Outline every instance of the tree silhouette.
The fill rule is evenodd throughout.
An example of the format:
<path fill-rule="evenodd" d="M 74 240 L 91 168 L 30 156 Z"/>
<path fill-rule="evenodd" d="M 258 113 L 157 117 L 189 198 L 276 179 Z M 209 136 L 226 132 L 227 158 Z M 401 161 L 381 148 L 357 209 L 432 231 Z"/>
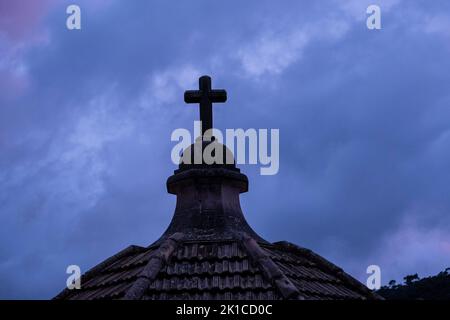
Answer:
<path fill-rule="evenodd" d="M 417 273 L 416 274 L 410 275 L 405 276 L 404 279 L 406 284 L 409 285 L 414 281 L 417 280 L 419 280 L 419 277 Z"/>
<path fill-rule="evenodd" d="M 387 299 L 400 300 L 450 300 L 450 268 L 448 268 L 436 275 L 419 279 L 418 274 L 408 275 L 404 277 L 405 283 L 403 284 L 396 284 L 396 280 L 391 280 L 388 286 L 384 286 L 379 289 L 377 293 Z"/>

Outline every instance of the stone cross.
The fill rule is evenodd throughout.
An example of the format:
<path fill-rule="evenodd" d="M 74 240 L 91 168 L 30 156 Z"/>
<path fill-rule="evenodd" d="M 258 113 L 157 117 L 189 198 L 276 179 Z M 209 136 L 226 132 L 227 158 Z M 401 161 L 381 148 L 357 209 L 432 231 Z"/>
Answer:
<path fill-rule="evenodd" d="M 222 103 L 226 102 L 227 98 L 227 94 L 225 90 L 217 89 L 211 89 L 211 78 L 208 76 L 203 76 L 199 78 L 199 90 L 189 90 L 185 91 L 184 96 L 184 101 L 189 104 L 194 103 L 198 103 L 200 108 L 200 119 L 202 126 L 202 137 L 204 137 L 206 131 L 213 128 L 212 103 Z"/>

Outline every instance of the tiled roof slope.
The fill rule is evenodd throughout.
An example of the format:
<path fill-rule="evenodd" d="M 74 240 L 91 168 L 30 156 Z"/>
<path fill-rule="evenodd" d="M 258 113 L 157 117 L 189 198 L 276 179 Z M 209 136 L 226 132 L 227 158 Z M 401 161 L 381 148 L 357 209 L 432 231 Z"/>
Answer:
<path fill-rule="evenodd" d="M 237 240 L 209 241 L 186 241 L 171 238 L 159 246 L 141 247 L 131 246 L 97 266 L 82 277 L 80 290 L 64 290 L 55 299 L 148 299 L 207 300 L 216 299 L 263 300 L 286 299 L 378 299 L 376 295 L 334 265 L 310 251 L 286 242 L 270 244 L 258 243 L 250 237 Z"/>

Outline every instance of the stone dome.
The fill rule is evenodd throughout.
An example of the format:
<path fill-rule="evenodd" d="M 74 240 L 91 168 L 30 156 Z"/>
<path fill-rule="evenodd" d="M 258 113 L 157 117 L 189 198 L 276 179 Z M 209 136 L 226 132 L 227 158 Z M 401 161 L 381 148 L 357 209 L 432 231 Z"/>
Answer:
<path fill-rule="evenodd" d="M 229 148 L 212 137 L 211 141 L 202 140 L 199 136 L 196 141 L 184 150 L 180 159 L 179 169 L 175 173 L 195 168 L 202 168 L 206 167 L 211 168 L 226 168 L 230 170 L 239 171 L 236 167 L 233 153 Z"/>

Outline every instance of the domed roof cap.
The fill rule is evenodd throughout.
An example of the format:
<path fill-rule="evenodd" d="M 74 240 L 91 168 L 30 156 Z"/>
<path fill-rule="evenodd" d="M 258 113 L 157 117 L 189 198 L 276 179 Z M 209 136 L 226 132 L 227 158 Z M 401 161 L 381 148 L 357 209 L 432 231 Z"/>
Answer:
<path fill-rule="evenodd" d="M 199 136 L 195 142 L 184 150 L 181 156 L 179 166 L 175 173 L 177 173 L 191 169 L 214 168 L 221 168 L 239 172 L 240 171 L 236 166 L 233 153 L 230 149 L 223 144 L 219 142 L 213 137 L 212 137 L 211 141 L 203 140 Z"/>

